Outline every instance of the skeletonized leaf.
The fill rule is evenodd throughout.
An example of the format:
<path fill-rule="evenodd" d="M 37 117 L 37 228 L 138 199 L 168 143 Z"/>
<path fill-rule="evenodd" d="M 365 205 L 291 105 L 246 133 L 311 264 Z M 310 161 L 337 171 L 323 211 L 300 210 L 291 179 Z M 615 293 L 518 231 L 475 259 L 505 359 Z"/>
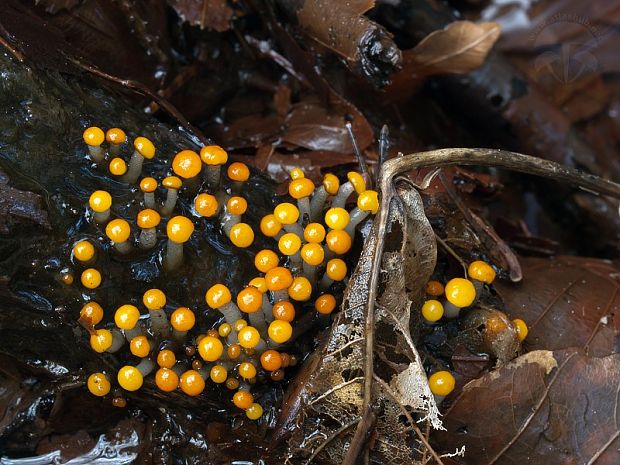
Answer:
<path fill-rule="evenodd" d="M 409 316 L 411 304 L 419 305 L 423 289 L 434 268 L 436 257 L 436 248 L 433 231 L 425 217 L 420 196 L 409 182 L 400 179 L 388 194 L 385 215 L 378 215 L 344 297 L 342 309 L 316 356 L 293 384 L 296 388 L 289 396 L 276 438 L 284 431 L 292 431 L 289 441 L 289 459 L 293 464 L 314 456 L 322 463 L 343 463 L 358 423 L 365 413 L 364 391 L 370 385 L 370 407 L 376 416 L 374 445 L 370 453 L 372 462 L 387 464 L 412 462 L 422 447 L 411 426 L 402 422 L 403 415 L 426 419 L 437 427 L 442 426 L 421 362 L 410 333 Z M 380 230 L 385 232 L 385 242 L 378 269 L 375 265 Z M 367 339 L 374 334 L 374 362 L 368 370 Z M 376 295 L 376 312 L 369 317 L 369 301 Z M 374 276 L 377 287 L 371 291 Z M 385 221 L 385 228 L 381 228 L 382 217 Z"/>

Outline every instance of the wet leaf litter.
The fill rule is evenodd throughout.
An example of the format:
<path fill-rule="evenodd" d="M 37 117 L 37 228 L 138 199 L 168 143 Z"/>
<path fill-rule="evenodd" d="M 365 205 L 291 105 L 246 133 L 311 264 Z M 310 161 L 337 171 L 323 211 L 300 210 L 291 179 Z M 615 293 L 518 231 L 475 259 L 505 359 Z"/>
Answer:
<path fill-rule="evenodd" d="M 29 165 L 14 145 L 24 133 L 12 132 L 2 158 L 10 189 L 25 195 L 9 217 L 11 233 L 3 238 L 3 283 L 6 301 L 31 319 L 14 321 L 5 313 L 3 354 L 8 355 L 6 378 L 11 380 L 6 412 L 25 412 L 18 421 L 8 413 L 0 444 L 9 448 L 11 457 L 26 457 L 63 448 L 66 457 L 83 455 L 96 446 L 99 433 L 137 442 L 137 464 L 148 460 L 222 463 L 231 460 L 301 463 L 398 463 L 412 458 L 422 463 L 502 463 L 513 460 L 553 462 L 559 455 L 603 462 L 613 459 L 617 434 L 607 422 L 600 435 L 592 435 L 594 418 L 580 430 L 566 432 L 578 438 L 577 445 L 565 446 L 568 436 L 558 427 L 543 436 L 548 445 L 527 455 L 521 446 L 540 437 L 546 426 L 540 416 L 550 408 L 553 426 L 576 418 L 577 412 L 563 411 L 561 386 L 570 385 L 586 371 L 601 374 L 602 358 L 615 353 L 615 265 L 600 259 L 548 258 L 549 252 L 616 257 L 612 244 L 615 200 L 589 194 L 596 187 L 584 179 L 571 179 L 588 190 L 572 190 L 568 184 L 498 172 L 478 160 L 455 176 L 434 177 L 424 172 L 446 162 L 430 155 L 428 166 L 410 165 L 414 173 L 390 183 L 391 203 L 380 210 L 384 228 L 368 223 L 359 231 L 360 267 L 345 288 L 343 311 L 303 343 L 308 359 L 284 396 L 279 386 L 265 396 L 273 400 L 271 419 L 257 426 L 239 421 L 219 399 L 207 399 L 199 411 L 191 399 L 151 392 L 164 409 L 137 395 L 125 409 L 111 409 L 94 421 L 68 407 L 77 404 L 98 412 L 102 406 L 83 393 L 84 365 L 96 366 L 87 346 L 78 356 L 74 309 L 57 305 L 66 299 L 59 283 L 66 275 L 53 261 L 42 264 L 40 240 L 62 244 L 63 230 L 83 208 L 74 192 L 57 186 L 62 170 L 42 174 L 48 161 Z M 474 95 L 490 81 L 477 81 L 478 89 L 457 78 L 429 79 L 420 63 L 404 82 L 410 96 L 424 107 L 426 121 L 416 121 L 398 99 L 387 111 L 375 102 L 382 94 L 371 87 L 399 80 L 399 47 L 404 57 L 462 29 L 473 42 L 482 41 L 475 57 L 464 50 L 432 52 L 428 63 L 449 63 L 451 54 L 465 58 L 466 67 L 436 69 L 433 74 L 456 73 L 467 76 L 486 73 L 501 83 L 497 53 L 488 51 L 497 39 L 497 26 L 464 21 L 449 22 L 450 12 L 417 1 L 409 11 L 423 13 L 425 35 L 407 45 L 416 16 L 402 13 L 400 25 L 392 22 L 390 6 L 353 2 L 335 12 L 334 17 L 354 17 L 375 34 L 329 37 L 329 22 L 312 22 L 330 3 L 302 1 L 303 15 L 262 2 L 169 2 L 179 19 L 194 29 L 151 29 L 166 22 L 164 1 L 148 12 L 139 5 L 122 4 L 136 22 L 128 30 L 113 4 L 104 7 L 93 2 L 46 2 L 41 6 L 55 24 L 37 39 L 15 26 L 26 20 L 36 23 L 41 11 L 9 5 L 21 20 L 4 25 L 6 48 L 19 61 L 39 73 L 19 44 L 31 45 L 32 54 L 47 49 L 46 64 L 81 77 L 59 87 L 69 109 L 73 90 L 83 87 L 117 86 L 124 96 L 86 98 L 88 108 L 118 104 L 117 100 L 132 101 L 101 119 L 136 130 L 151 122 L 136 111 L 146 106 L 165 122 L 148 130 L 166 135 L 156 142 L 172 152 L 207 135 L 216 143 L 225 143 L 237 159 L 267 167 L 283 182 L 291 169 L 301 165 L 317 184 L 328 170 L 343 175 L 357 163 L 344 122 L 353 115 L 354 134 L 375 176 L 380 168 L 377 144 L 380 123 L 391 122 L 390 154 L 419 152 L 434 143 L 496 145 L 465 126 L 453 112 L 463 95 Z M 499 279 L 481 289 L 477 303 L 461 318 L 429 325 L 419 314 L 429 279 L 444 281 L 464 274 L 463 267 L 476 258 L 495 264 Z M 550 145 L 555 131 L 564 131 L 566 118 L 554 111 L 559 105 L 572 123 L 587 120 L 590 128 L 573 126 L 568 131 L 590 135 L 604 103 L 586 108 L 559 95 L 544 108 L 555 124 L 537 133 L 517 132 L 522 152 L 538 152 L 537 140 L 553 148 L 549 158 L 562 161 L 563 142 Z M 100 34 L 101 23 L 112 19 L 123 37 L 137 36 L 139 47 L 123 49 L 127 57 L 151 56 L 119 66 L 76 38 Z M 436 407 L 425 380 L 432 372 L 455 368 L 456 391 Z M 602 165 L 571 135 L 569 146 L 582 147 L 577 164 L 596 174 Z M 516 388 L 514 399 L 496 410 L 479 388 L 492 388 L 495 396 Z M 268 212 L 274 186 L 266 179 L 253 188 Z M 124 87 L 123 77 L 141 80 L 153 91 L 138 103 L 134 85 Z M 531 333 L 517 345 L 511 318 L 525 318 Z M 543 376 L 543 386 L 532 387 L 533 404 L 516 381 Z M 503 325 L 511 330 L 506 344 L 488 344 L 487 337 Z M 29 386 L 30 411 L 15 407 L 19 386 Z M 113 79 L 93 82 L 83 72 L 92 73 L 91 60 Z M 470 89 L 442 110 L 437 105 L 454 89 Z M 510 408 L 519 410 L 514 429 L 499 426 Z M 502 117 L 518 126 L 524 106 L 502 113 Z M 528 198 L 539 212 L 560 205 L 554 218 L 536 218 Z M 71 176 L 69 184 L 86 191 L 93 180 Z M 373 56 L 365 47 L 367 37 L 378 39 L 380 54 Z M 178 137 L 176 116 L 188 117 L 187 134 Z M 468 166 L 471 151 L 459 150 L 453 161 Z M 517 259 L 508 246 L 544 257 Z M 468 413 L 489 404 L 479 422 L 470 422 Z M 271 33 L 255 29 L 256 11 Z M 232 59 L 230 78 L 214 86 Z M 600 391 L 594 383 L 583 386 L 584 397 Z M 566 229 L 562 211 L 579 220 Z M 593 301 L 586 291 L 591 284 L 600 290 Z M 44 146 L 45 133 L 27 129 Z M 339 336 L 353 343 L 338 352 Z M 495 188 L 485 189 L 482 176 L 490 176 Z M 66 77 L 54 77 L 56 84 L 44 87 L 43 96 Z M 599 398 L 611 408 L 611 390 Z M 179 48 L 189 52 L 178 69 Z M 61 49 L 78 70 L 55 54 Z M 447 432 L 430 433 L 440 420 Z M 77 142 L 82 125 L 68 131 Z M 53 333 L 62 343 L 50 351 Z M 491 431 L 496 434 L 489 443 L 479 440 Z M 59 31 L 79 23 L 70 36 Z M 275 431 L 278 447 L 267 446 Z M 16 240 L 24 229 L 33 237 Z M 113 185 L 114 192 L 129 196 L 120 186 Z M 607 91 L 610 87 L 602 74 L 598 77 Z M 46 44 L 36 42 L 42 37 L 55 37 Z M 500 224 L 512 234 L 494 231 Z M 81 157 L 75 144 L 68 152 Z M 210 118 L 220 104 L 225 110 Z M 564 171 L 556 180 L 569 181 Z M 119 276 L 119 285 L 132 278 Z M 76 60 L 75 46 L 83 50 Z M 480 107 L 486 97 L 475 98 Z"/>

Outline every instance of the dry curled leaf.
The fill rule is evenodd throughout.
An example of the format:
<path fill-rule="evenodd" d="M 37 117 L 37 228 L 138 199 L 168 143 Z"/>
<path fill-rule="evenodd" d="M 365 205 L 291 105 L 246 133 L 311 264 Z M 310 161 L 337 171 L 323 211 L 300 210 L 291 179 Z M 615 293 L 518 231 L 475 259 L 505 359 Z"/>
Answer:
<path fill-rule="evenodd" d="M 498 465 L 524 463 L 533 464 L 584 464 L 613 465 L 618 463 L 620 430 L 618 421 L 620 374 L 620 354 L 599 358 L 589 357 L 579 350 L 568 349 L 560 351 L 534 351 L 520 357 L 504 367 L 467 384 L 444 417 L 444 424 L 448 431 L 434 433 L 434 443 L 440 451 L 451 452 L 465 445 L 465 457 L 459 460 L 466 465 Z"/>
<path fill-rule="evenodd" d="M 558 257 L 553 259 L 521 258 L 520 261 L 524 269 L 524 279 L 521 285 L 513 285 L 503 282 L 497 282 L 496 288 L 503 299 L 510 316 L 524 319 L 529 326 L 529 334 L 526 342 L 529 349 L 544 349 L 555 350 L 571 347 L 581 347 L 590 355 L 602 356 L 619 352 L 620 346 L 620 325 L 617 313 L 620 306 L 620 269 L 614 263 L 604 260 L 590 259 L 575 257 Z"/>
<path fill-rule="evenodd" d="M 290 463 L 300 463 L 301 459 L 317 458 L 320 463 L 343 463 L 350 447 L 355 447 L 354 432 L 360 422 L 374 432 L 374 444 L 370 453 L 372 463 L 397 464 L 415 459 L 422 446 L 414 424 L 401 421 L 402 416 L 428 419 L 435 427 L 440 427 L 437 409 L 427 383 L 426 376 L 410 332 L 409 317 L 412 304 L 419 304 L 425 284 L 434 269 L 436 253 L 433 231 L 425 215 L 419 194 L 409 182 L 400 179 L 390 192 L 385 215 L 375 222 L 344 297 L 342 308 L 325 341 L 294 385 L 296 390 L 290 392 L 276 438 L 286 431 L 292 432 L 288 442 Z M 378 253 L 379 233 L 387 236 L 384 249 Z M 377 312 L 374 317 L 369 304 L 376 295 Z M 371 429 L 368 418 L 368 411 L 376 420 Z M 380 267 L 374 267 L 377 253 L 382 254 L 379 258 Z M 374 351 L 377 355 L 374 362 L 369 357 Z"/>
<path fill-rule="evenodd" d="M 433 32 L 426 37 L 412 49 L 403 52 L 403 67 L 394 77 L 393 82 L 389 89 L 391 95 L 402 98 L 400 93 L 405 92 L 409 93 L 427 77 L 439 74 L 463 74 L 472 71 L 481 66 L 493 46 L 500 36 L 500 28 L 498 24 L 493 22 L 474 23 L 469 21 L 457 21 L 450 24 L 443 29 Z"/>

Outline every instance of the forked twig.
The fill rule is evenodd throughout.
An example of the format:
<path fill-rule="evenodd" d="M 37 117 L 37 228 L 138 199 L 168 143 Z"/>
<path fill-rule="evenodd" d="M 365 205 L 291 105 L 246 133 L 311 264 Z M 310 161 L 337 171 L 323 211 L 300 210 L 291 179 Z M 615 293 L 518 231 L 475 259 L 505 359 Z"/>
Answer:
<path fill-rule="evenodd" d="M 605 194 L 620 199 L 620 185 L 580 171 L 565 167 L 550 161 L 513 152 L 494 149 L 451 148 L 418 153 L 400 157 L 386 161 L 382 167 L 378 186 L 381 193 L 381 207 L 375 219 L 377 236 L 376 248 L 372 268 L 377 271 L 371 274 L 365 329 L 366 338 L 364 372 L 364 392 L 362 410 L 362 416 L 370 407 L 372 399 L 374 334 L 375 322 L 375 307 L 380 267 L 385 240 L 390 201 L 397 195 L 393 182 L 396 176 L 411 170 L 430 167 L 435 168 L 452 165 L 471 165 L 492 166 L 544 177 L 561 182 L 566 182 L 593 193 Z M 355 458 L 348 455 L 345 459 L 354 464 Z M 358 422 L 357 428 L 368 426 Z"/>

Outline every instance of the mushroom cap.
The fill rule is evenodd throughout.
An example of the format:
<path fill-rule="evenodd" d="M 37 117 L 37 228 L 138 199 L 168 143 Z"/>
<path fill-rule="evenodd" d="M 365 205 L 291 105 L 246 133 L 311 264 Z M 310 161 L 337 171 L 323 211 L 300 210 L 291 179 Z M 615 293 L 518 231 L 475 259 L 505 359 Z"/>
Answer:
<path fill-rule="evenodd" d="M 294 306 L 291 302 L 286 300 L 282 300 L 275 303 L 272 308 L 272 313 L 275 319 L 290 322 L 294 320 L 296 312 Z"/>
<path fill-rule="evenodd" d="M 231 332 L 232 331 L 232 327 L 228 322 L 227 324 L 226 322 L 221 324 L 218 328 L 218 335 L 223 338 L 228 336 Z"/>
<path fill-rule="evenodd" d="M 107 236 L 112 242 L 117 243 L 121 243 L 126 242 L 129 238 L 131 231 L 129 223 L 125 219 L 120 218 L 110 221 L 106 226 L 105 232 Z"/>
<path fill-rule="evenodd" d="M 322 183 L 325 190 L 328 194 L 333 195 L 337 194 L 340 186 L 340 182 L 337 176 L 328 172 L 324 177 Z"/>
<path fill-rule="evenodd" d="M 238 358 L 241 354 L 241 346 L 238 344 L 230 344 L 227 348 L 227 357 L 233 360 Z"/>
<path fill-rule="evenodd" d="M 74 244 L 73 250 L 73 256 L 78 260 L 82 262 L 87 262 L 93 258 L 95 253 L 95 249 L 91 242 L 87 240 L 82 240 Z"/>
<path fill-rule="evenodd" d="M 279 262 L 279 258 L 277 254 L 271 250 L 263 249 L 256 254 L 254 260 L 254 264 L 258 271 L 265 273 L 270 269 L 278 266 Z"/>
<path fill-rule="evenodd" d="M 474 302 L 476 295 L 475 288 L 471 281 L 463 278 L 453 278 L 445 285 L 445 294 L 448 301 L 458 308 L 468 307 Z"/>
<path fill-rule="evenodd" d="M 146 177 L 141 180 L 140 184 L 140 188 L 144 193 L 149 192 L 147 193 L 154 192 L 157 188 L 158 184 L 156 179 L 152 177 Z"/>
<path fill-rule="evenodd" d="M 202 168 L 202 162 L 200 156 L 195 152 L 191 150 L 183 150 L 175 155 L 172 164 L 173 171 L 179 176 L 185 179 L 189 179 L 198 175 Z"/>
<path fill-rule="evenodd" d="M 455 378 L 450 372 L 446 371 L 439 371 L 432 374 L 429 378 L 429 386 L 432 393 L 438 396 L 444 397 L 450 394 L 454 390 L 455 384 Z"/>
<path fill-rule="evenodd" d="M 262 306 L 262 293 L 256 288 L 252 286 L 248 286 L 240 291 L 237 296 L 237 305 L 241 311 L 248 313 L 254 313 L 260 310 Z"/>
<path fill-rule="evenodd" d="M 263 294 L 268 291 L 266 281 L 264 277 L 254 277 L 248 284 L 248 286 L 251 286 L 256 288 Z"/>
<path fill-rule="evenodd" d="M 217 145 L 211 145 L 203 147 L 200 151 L 200 157 L 206 165 L 224 165 L 228 160 L 228 155 L 226 151 L 221 147 Z"/>
<path fill-rule="evenodd" d="M 194 225 L 191 220 L 186 217 L 182 216 L 175 216 L 168 221 L 167 226 L 167 234 L 169 239 L 174 242 L 181 244 L 187 242 L 191 236 L 194 231 Z"/>
<path fill-rule="evenodd" d="M 249 362 L 243 362 L 239 365 L 238 370 L 238 374 L 244 379 L 251 379 L 255 377 L 257 373 L 256 367 L 255 367 L 253 363 Z"/>
<path fill-rule="evenodd" d="M 219 384 L 224 383 L 228 377 L 228 370 L 222 365 L 217 364 L 212 366 L 209 374 L 210 378 L 214 383 Z"/>
<path fill-rule="evenodd" d="M 284 225 L 288 225 L 296 223 L 299 218 L 300 214 L 299 209 L 293 203 L 283 202 L 276 206 L 274 210 L 274 214 L 276 221 Z"/>
<path fill-rule="evenodd" d="M 244 214 L 247 210 L 248 205 L 246 199 L 242 197 L 238 196 L 232 196 L 227 203 L 227 210 L 230 214 L 235 215 L 240 215 Z"/>
<path fill-rule="evenodd" d="M 106 329 L 97 329 L 90 337 L 90 343 L 91 347 L 94 351 L 98 353 L 102 353 L 109 349 L 112 345 L 113 341 L 113 337 L 111 332 Z"/>
<path fill-rule="evenodd" d="M 275 237 L 279 233 L 282 228 L 282 224 L 277 220 L 274 214 L 268 214 L 261 219 L 260 225 L 260 229 L 263 235 L 267 237 Z"/>
<path fill-rule="evenodd" d="M 240 248 L 247 248 L 253 243 L 254 239 L 254 233 L 250 225 L 243 223 L 237 223 L 231 228 L 229 237 L 232 243 L 236 246 Z"/>
<path fill-rule="evenodd" d="M 254 401 L 253 396 L 251 393 L 245 390 L 238 390 L 233 396 L 233 402 L 235 406 L 239 408 L 244 410 L 250 407 Z"/>
<path fill-rule="evenodd" d="M 282 235 L 278 242 L 278 247 L 281 253 L 288 256 L 296 254 L 299 250 L 301 246 L 301 238 L 297 234 L 293 233 L 287 233 Z"/>
<path fill-rule="evenodd" d="M 128 391 L 136 391 L 142 386 L 143 382 L 143 376 L 137 368 L 133 366 L 123 366 L 119 371 L 117 375 L 117 380 L 119 385 L 124 389 Z"/>
<path fill-rule="evenodd" d="M 268 334 L 270 339 L 279 344 L 285 343 L 291 338 L 292 334 L 292 327 L 290 323 L 286 321 L 280 320 L 275 320 L 271 322 L 268 328 Z"/>
<path fill-rule="evenodd" d="M 260 334 L 257 329 L 251 326 L 246 326 L 238 332 L 238 341 L 240 345 L 244 348 L 248 349 L 256 347 L 260 341 Z"/>
<path fill-rule="evenodd" d="M 173 351 L 168 349 L 164 349 L 159 352 L 157 356 L 157 362 L 160 367 L 165 368 L 171 368 L 175 365 L 176 361 L 176 357 Z"/>
<path fill-rule="evenodd" d="M 248 419 L 253 420 L 257 420 L 261 417 L 263 413 L 263 409 L 261 405 L 257 403 L 252 403 L 252 405 L 251 406 L 247 408 L 245 412 Z"/>
<path fill-rule="evenodd" d="M 114 318 L 117 326 L 121 329 L 125 330 L 129 330 L 133 329 L 136 325 L 140 317 L 140 313 L 138 308 L 135 305 L 126 304 L 121 306 L 116 310 Z"/>
<path fill-rule="evenodd" d="M 213 362 L 219 359 L 223 353 L 224 349 L 223 345 L 219 338 L 211 336 L 205 336 L 199 341 L 198 346 L 198 352 L 202 359 L 208 362 Z"/>
<path fill-rule="evenodd" d="M 527 337 L 529 330 L 527 325 L 524 320 L 520 319 L 515 319 L 514 318 L 513 323 L 517 332 L 518 339 L 522 342 Z"/>
<path fill-rule="evenodd" d="M 89 199 L 89 205 L 92 210 L 96 212 L 101 213 L 109 210 L 112 204 L 112 198 L 110 194 L 106 191 L 101 190 L 97 190 L 92 193 Z"/>
<path fill-rule="evenodd" d="M 87 381 L 87 386 L 90 393 L 98 397 L 102 397 L 106 395 L 110 392 L 111 386 L 109 381 L 106 376 L 102 373 L 98 372 L 90 375 Z"/>
<path fill-rule="evenodd" d="M 293 281 L 293 277 L 289 269 L 282 267 L 274 267 L 265 273 L 265 277 L 267 288 L 271 291 L 278 291 L 286 289 L 292 285 Z"/>
<path fill-rule="evenodd" d="M 151 141 L 145 137 L 139 136 L 134 141 L 134 147 L 137 152 L 143 157 L 147 159 L 152 159 L 155 155 L 155 147 Z"/>
<path fill-rule="evenodd" d="M 430 299 L 424 302 L 421 309 L 421 313 L 425 320 L 432 322 L 436 322 L 442 318 L 444 313 L 444 308 L 442 304 L 438 300 Z"/>
<path fill-rule="evenodd" d="M 360 173 L 353 171 L 347 173 L 347 177 L 349 181 L 353 186 L 357 194 L 360 194 L 366 191 L 366 183 L 363 177 Z"/>
<path fill-rule="evenodd" d="M 200 193 L 195 199 L 194 203 L 195 209 L 197 213 L 204 217 L 210 217 L 214 216 L 217 212 L 219 206 L 216 197 L 210 194 L 206 193 Z"/>
<path fill-rule="evenodd" d="M 98 127 L 88 127 L 83 133 L 83 139 L 86 144 L 90 146 L 100 146 L 103 142 L 105 138 L 105 135 L 102 129 Z"/>
<path fill-rule="evenodd" d="M 321 243 L 325 239 L 326 231 L 323 225 L 319 223 L 309 223 L 304 230 L 304 238 L 306 242 L 313 243 Z"/>
<path fill-rule="evenodd" d="M 427 283 L 425 290 L 426 294 L 436 297 L 441 296 L 444 294 L 444 289 L 445 291 L 443 284 L 438 281 L 434 280 L 432 280 Z"/>
<path fill-rule="evenodd" d="M 357 205 L 359 209 L 364 211 L 368 211 L 373 214 L 376 214 L 379 208 L 378 192 L 373 190 L 367 190 L 359 194 L 357 201 Z"/>
<path fill-rule="evenodd" d="M 193 311 L 186 307 L 178 307 L 172 314 L 170 318 L 170 322 L 174 329 L 178 331 L 183 332 L 191 330 L 194 326 L 196 321 L 195 315 Z"/>
<path fill-rule="evenodd" d="M 306 277 L 302 276 L 299 276 L 294 278 L 293 282 L 288 289 L 288 294 L 290 298 L 296 301 L 307 301 L 310 297 L 312 293 L 312 285 Z"/>
<path fill-rule="evenodd" d="M 162 182 L 163 186 L 169 189 L 173 189 L 178 190 L 182 187 L 182 182 L 180 178 L 176 176 L 169 176 L 165 178 L 164 178 Z"/>
<path fill-rule="evenodd" d="M 352 245 L 352 239 L 350 235 L 345 231 L 341 230 L 333 230 L 327 233 L 326 242 L 329 249 L 335 253 L 341 255 L 347 253 L 350 249 Z"/>
<path fill-rule="evenodd" d="M 100 286 L 102 279 L 101 275 L 99 271 L 93 268 L 88 268 L 82 272 L 81 277 L 81 282 L 83 286 L 89 289 L 94 289 Z"/>
<path fill-rule="evenodd" d="M 205 299 L 207 304 L 213 309 L 217 309 L 224 305 L 229 303 L 232 298 L 230 291 L 225 285 L 221 284 L 215 284 L 206 292 Z"/>
<path fill-rule="evenodd" d="M 160 214 L 156 211 L 152 209 L 144 209 L 139 212 L 137 216 L 137 224 L 139 228 L 145 229 L 149 229 L 154 228 L 160 223 L 161 219 Z"/>
<path fill-rule="evenodd" d="M 127 171 L 127 165 L 124 159 L 119 157 L 115 157 L 110 161 L 109 166 L 109 170 L 111 174 L 118 176 L 124 175 Z"/>
<path fill-rule="evenodd" d="M 130 342 L 130 351 L 134 356 L 142 358 L 147 357 L 149 354 L 151 349 L 150 344 L 147 338 L 143 335 L 139 335 L 132 338 Z"/>
<path fill-rule="evenodd" d="M 331 280 L 336 281 L 341 281 L 345 279 L 347 272 L 347 267 L 346 263 L 341 259 L 337 258 L 333 258 L 328 261 L 326 267 L 326 273 Z"/>
<path fill-rule="evenodd" d="M 228 177 L 233 181 L 242 182 L 247 181 L 249 177 L 250 172 L 248 167 L 246 164 L 239 162 L 235 162 L 228 166 L 227 173 Z"/>
<path fill-rule="evenodd" d="M 280 369 L 282 366 L 282 358 L 279 352 L 273 349 L 269 349 L 262 353 L 260 357 L 261 366 L 268 371 L 274 371 Z"/>
<path fill-rule="evenodd" d="M 315 304 L 315 308 L 318 313 L 327 315 L 331 314 L 336 307 L 336 301 L 335 297 L 331 294 L 323 294 L 316 299 Z"/>
<path fill-rule="evenodd" d="M 298 199 L 304 198 L 310 196 L 313 192 L 315 188 L 314 183 L 310 179 L 306 178 L 299 178 L 291 181 L 288 187 L 289 193 L 293 198 Z"/>
<path fill-rule="evenodd" d="M 160 368 L 155 375 L 155 380 L 157 387 L 161 390 L 165 392 L 171 392 L 177 389 L 179 382 L 179 378 L 177 374 L 172 370 L 168 368 Z"/>
<path fill-rule="evenodd" d="M 205 386 L 205 382 L 200 373 L 194 370 L 188 370 L 182 374 L 180 378 L 179 385 L 182 391 L 186 394 L 193 397 L 198 395 L 204 391 Z"/>
<path fill-rule="evenodd" d="M 158 310 L 163 308 L 166 304 L 167 299 L 165 293 L 159 289 L 154 288 L 146 291 L 143 296 L 143 303 L 147 309 L 152 310 Z"/>
<path fill-rule="evenodd" d="M 331 208 L 326 212 L 325 217 L 325 222 L 327 226 L 334 230 L 344 230 L 349 223 L 350 217 L 348 211 L 343 208 L 338 207 L 334 208 Z"/>
<path fill-rule="evenodd" d="M 97 302 L 92 301 L 85 303 L 80 312 L 80 320 L 93 325 L 96 325 L 102 321 L 104 314 L 103 308 Z"/>
<path fill-rule="evenodd" d="M 118 128 L 111 128 L 106 131 L 106 135 L 105 137 L 107 142 L 113 145 L 120 145 L 126 142 L 127 138 L 126 133 L 122 129 Z"/>
<path fill-rule="evenodd" d="M 320 244 L 314 243 L 305 243 L 301 249 L 301 257 L 308 265 L 313 266 L 318 266 L 323 262 L 325 254 L 324 253 L 324 248 Z"/>
<path fill-rule="evenodd" d="M 480 260 L 478 260 L 471 263 L 468 267 L 468 274 L 470 278 L 487 284 L 491 284 L 494 280 L 496 276 L 495 270 L 487 263 Z"/>
<path fill-rule="evenodd" d="M 301 168 L 297 167 L 296 167 L 292 169 L 289 174 L 292 180 L 301 179 L 301 178 L 305 178 L 305 174 Z"/>

